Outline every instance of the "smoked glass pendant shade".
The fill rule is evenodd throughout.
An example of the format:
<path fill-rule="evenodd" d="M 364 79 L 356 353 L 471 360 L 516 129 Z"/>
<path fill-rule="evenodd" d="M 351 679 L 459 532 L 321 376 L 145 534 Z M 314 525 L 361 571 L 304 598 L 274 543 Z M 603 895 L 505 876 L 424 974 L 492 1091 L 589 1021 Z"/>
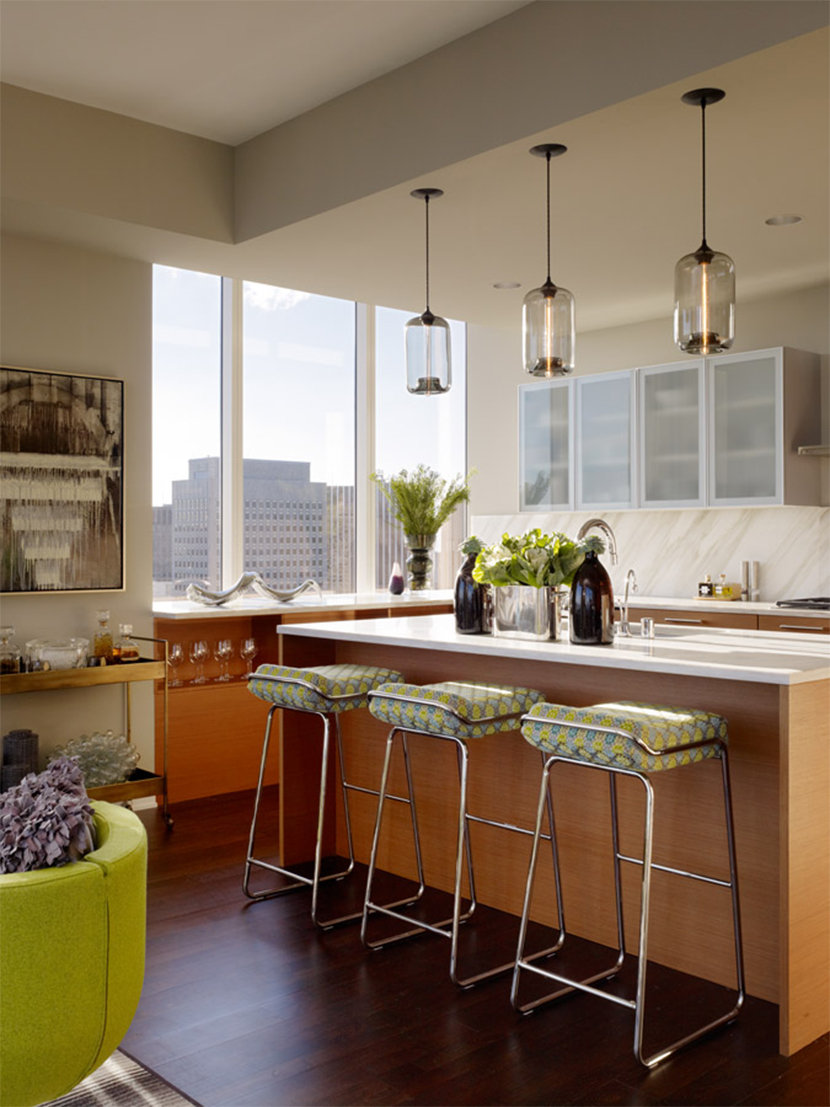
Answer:
<path fill-rule="evenodd" d="M 546 281 L 544 285 L 529 292 L 523 300 L 523 358 L 526 372 L 535 377 L 548 378 L 570 374 L 574 369 L 575 325 L 574 298 L 570 291 Z"/>
<path fill-rule="evenodd" d="M 675 268 L 674 340 L 682 351 L 696 355 L 707 355 L 729 350 L 734 340 L 735 292 L 735 270 L 733 260 L 725 254 L 710 249 L 704 242 L 698 250 L 681 258 Z"/>
<path fill-rule="evenodd" d="M 557 143 L 547 143 L 531 147 L 530 154 L 546 159 L 546 231 L 547 277 L 543 284 L 526 295 L 523 302 L 523 361 L 525 370 L 529 375 L 540 378 L 549 378 L 571 374 L 574 368 L 575 330 L 574 297 L 570 291 L 553 283 L 550 276 L 550 209 L 550 159 L 566 152 L 567 147 Z"/>
<path fill-rule="evenodd" d="M 701 244 L 697 250 L 681 258 L 675 268 L 674 291 L 674 340 L 682 351 L 694 355 L 708 355 L 728 350 L 734 341 L 735 305 L 735 268 L 731 257 L 710 248 L 706 240 L 706 106 L 724 100 L 725 92 L 715 88 L 698 88 L 682 95 L 683 102 L 701 109 L 701 215 L 702 231 Z"/>
<path fill-rule="evenodd" d="M 449 324 L 444 319 L 434 315 L 429 306 L 429 200 L 443 196 L 443 190 L 436 188 L 420 188 L 411 192 L 411 197 L 425 201 L 425 311 L 419 316 L 414 317 L 405 324 L 405 350 L 407 389 L 410 394 L 430 396 L 449 392 L 451 385 L 451 340 Z"/>
<path fill-rule="evenodd" d="M 451 386 L 451 346 L 449 324 L 442 318 L 435 316 L 427 310 L 422 315 L 411 318 L 405 325 L 405 340 L 407 383 L 408 392 L 421 395 L 434 395 L 448 392 Z"/>

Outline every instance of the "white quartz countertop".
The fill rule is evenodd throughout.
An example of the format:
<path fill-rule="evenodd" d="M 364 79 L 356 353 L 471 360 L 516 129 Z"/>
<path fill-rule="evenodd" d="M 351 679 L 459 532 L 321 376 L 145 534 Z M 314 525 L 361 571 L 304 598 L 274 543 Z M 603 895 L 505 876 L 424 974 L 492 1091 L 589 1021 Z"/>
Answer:
<path fill-rule="evenodd" d="M 393 609 L 404 611 L 411 607 L 438 606 L 453 602 L 452 590 L 425 590 L 418 592 L 407 592 L 396 597 L 386 592 L 329 594 L 321 598 L 304 596 L 292 601 L 282 603 L 255 596 L 244 596 L 219 606 L 207 605 L 187 600 L 166 599 L 153 601 L 152 614 L 156 618 L 193 620 L 200 618 L 213 619 L 227 617 L 278 615 L 307 612 L 316 614 L 324 610 L 338 611 L 342 610 Z"/>
<path fill-rule="evenodd" d="M 326 594 L 323 599 L 302 597 L 286 603 L 280 603 L 255 596 L 245 596 L 220 606 L 210 606 L 186 600 L 170 599 L 154 600 L 152 609 L 153 617 L 173 619 L 232 617 L 273 614 L 277 615 L 294 612 L 317 612 L 321 610 L 364 610 L 381 607 L 404 610 L 412 606 L 437 606 L 452 602 L 453 595 L 451 589 L 426 591 L 393 596 L 386 592 L 333 594 Z M 721 601 L 690 598 L 643 596 L 633 592 L 629 598 L 630 608 L 640 608 L 776 615 L 822 619 L 830 618 L 830 612 L 808 608 L 782 608 L 768 602 Z M 617 602 L 621 602 L 621 595 L 616 595 Z"/>
<path fill-rule="evenodd" d="M 655 639 L 617 637 L 612 646 L 576 646 L 565 640 L 537 642 L 458 633 L 451 613 L 404 618 L 282 625 L 278 633 L 331 640 L 495 656 L 561 664 L 582 665 L 783 685 L 830 679 L 830 638 L 818 639 L 815 635 L 733 630 L 705 630 L 659 627 Z"/>

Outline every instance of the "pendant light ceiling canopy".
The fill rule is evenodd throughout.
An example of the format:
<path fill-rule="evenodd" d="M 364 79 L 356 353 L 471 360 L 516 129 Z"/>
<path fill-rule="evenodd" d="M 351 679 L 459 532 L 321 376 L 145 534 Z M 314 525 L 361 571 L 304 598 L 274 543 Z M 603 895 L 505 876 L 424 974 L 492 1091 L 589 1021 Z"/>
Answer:
<path fill-rule="evenodd" d="M 724 99 L 725 91 L 714 88 L 698 88 L 685 93 L 681 101 L 701 109 L 701 188 L 702 242 L 696 251 L 681 258 L 675 268 L 674 340 L 681 350 L 694 355 L 718 353 L 731 348 L 734 338 L 735 282 L 734 264 L 731 258 L 710 248 L 706 238 L 706 107 Z"/>
<path fill-rule="evenodd" d="M 550 160 L 565 153 L 568 147 L 558 143 L 547 143 L 532 147 L 530 152 L 533 156 L 546 158 L 547 204 L 547 277 L 543 284 L 526 295 L 523 304 L 523 354 L 525 371 L 533 376 L 547 378 L 573 373 L 575 337 L 574 314 L 574 300 L 571 292 L 554 284 L 550 275 Z"/>
<path fill-rule="evenodd" d="M 451 350 L 449 325 L 444 319 L 434 315 L 429 306 L 429 201 L 443 195 L 443 190 L 436 188 L 417 188 L 410 193 L 412 197 L 425 202 L 425 292 L 425 311 L 407 322 L 405 328 L 407 391 L 417 395 L 436 395 L 448 392 L 451 386 Z"/>

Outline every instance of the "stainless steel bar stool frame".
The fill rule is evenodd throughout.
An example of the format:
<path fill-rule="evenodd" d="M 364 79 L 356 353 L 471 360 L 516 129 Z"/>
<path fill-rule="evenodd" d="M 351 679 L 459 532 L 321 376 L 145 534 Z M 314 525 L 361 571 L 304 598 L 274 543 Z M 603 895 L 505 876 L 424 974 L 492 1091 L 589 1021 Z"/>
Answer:
<path fill-rule="evenodd" d="M 533 843 L 527 881 L 511 990 L 511 1003 L 521 1013 L 528 1013 L 570 991 L 579 990 L 635 1010 L 634 1055 L 644 1066 L 652 1068 L 685 1046 L 737 1017 L 745 999 L 745 987 L 737 874 L 727 745 L 719 739 L 710 739 L 705 744 L 719 747 L 730 880 L 723 880 L 699 873 L 679 869 L 653 862 L 654 788 L 646 774 L 637 770 L 602 764 L 556 754 L 546 757 L 541 781 Z M 525 957 L 529 910 L 536 867 L 543 811 L 550 800 L 551 771 L 561 762 L 609 774 L 617 924 L 619 948 L 616 963 L 610 968 L 578 982 L 532 963 L 539 956 Z M 729 1011 L 648 1056 L 643 1055 L 648 930 L 651 886 L 651 874 L 654 869 L 730 889 L 736 972 L 736 1001 Z M 642 867 L 636 994 L 633 999 L 614 995 L 593 986 L 599 979 L 611 979 L 621 967 L 624 957 L 623 917 L 620 872 L 622 861 Z M 616 785 L 617 776 L 633 777 L 643 785 L 646 801 L 642 859 L 620 853 Z M 570 721 L 565 724 L 569 730 L 601 732 L 635 742 L 647 753 L 658 758 L 696 748 L 700 742 L 675 746 L 668 750 L 654 750 L 640 737 L 620 730 L 595 724 L 583 725 Z M 523 1006 L 519 1002 L 520 973 L 522 969 L 555 981 L 564 986 Z"/>
<path fill-rule="evenodd" d="M 547 804 L 550 833 L 541 834 L 541 814 L 535 830 L 470 814 L 467 809 L 467 787 L 469 764 L 469 751 L 466 740 L 455 736 L 394 725 L 388 733 L 370 859 L 360 939 L 370 949 L 376 950 L 427 931 L 450 939 L 450 980 L 462 988 L 469 988 L 483 980 L 514 969 L 512 960 L 466 978 L 460 978 L 458 970 L 460 924 L 472 918 L 477 904 L 469 827 L 469 823 L 479 823 L 534 837 L 534 849 L 538 852 L 539 839 L 549 841 L 551 845 L 557 904 L 560 912 L 558 937 L 554 945 L 533 955 L 534 960 L 551 954 L 561 947 L 565 937 L 564 922 L 561 916 L 562 901 L 557 850 L 550 799 Z M 371 898 L 385 800 L 395 798 L 386 792 L 395 739 L 400 732 L 406 759 L 406 734 L 450 742 L 456 747 L 459 787 L 459 798 L 452 915 L 448 918 L 430 923 L 415 919 L 394 909 L 395 905 L 377 905 Z M 369 918 L 372 913 L 383 914 L 409 924 L 411 928 L 380 940 L 370 941 L 368 937 Z M 463 870 L 466 859 L 470 896 L 467 911 L 461 911 Z M 513 718 L 520 721 L 519 713 L 475 720 L 481 724 Z M 414 791 L 412 781 L 408 778 L 414 809 Z M 418 856 L 419 874 L 423 872 L 419 852 Z M 385 698 L 407 699 L 384 693 Z M 457 713 L 445 708 L 448 712 L 462 718 Z"/>
<path fill-rule="evenodd" d="M 346 777 L 342 738 L 338 712 L 301 711 L 305 714 L 317 715 L 323 722 L 320 781 L 313 875 L 309 877 L 254 856 L 255 840 L 274 714 L 278 710 L 302 710 L 275 703 L 270 709 L 267 718 L 247 851 L 243 882 L 243 892 L 250 899 L 256 901 L 274 898 L 304 887 L 312 887 L 311 919 L 316 925 L 326 929 L 361 919 L 363 910 L 326 920 L 318 919 L 318 891 L 321 883 L 343 879 L 354 871 L 355 862 L 348 793 L 352 791 L 378 796 L 378 791 L 348 782 Z M 335 733 L 348 853 L 348 865 L 340 871 L 321 876 L 322 852 L 331 727 Z M 423 895 L 424 883 L 419 842 L 419 835 L 408 754 L 405 749 L 404 754 L 408 796 L 389 795 L 388 799 L 409 804 L 417 859 L 419 886 L 417 892 L 386 906 L 410 905 Z M 261 868 L 286 877 L 294 882 L 277 888 L 258 892 L 250 891 L 250 879 L 253 868 Z M 344 702 L 365 698 L 363 693 L 343 696 L 329 696 L 328 700 Z M 303 681 L 280 677 L 280 683 L 303 685 Z M 260 674 L 258 680 L 270 679 Z"/>

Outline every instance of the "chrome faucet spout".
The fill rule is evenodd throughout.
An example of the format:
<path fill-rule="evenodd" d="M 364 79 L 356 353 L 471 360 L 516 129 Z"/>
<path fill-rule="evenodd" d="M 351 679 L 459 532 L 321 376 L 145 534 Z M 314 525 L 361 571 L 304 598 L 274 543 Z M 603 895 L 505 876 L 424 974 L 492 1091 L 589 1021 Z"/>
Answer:
<path fill-rule="evenodd" d="M 620 634 L 631 638 L 629 615 L 629 591 L 638 592 L 638 586 L 635 573 L 633 569 L 629 569 L 626 574 L 620 624 Z"/>
<path fill-rule="evenodd" d="M 577 540 L 581 540 L 587 535 L 590 530 L 597 529 L 601 530 L 607 538 L 609 551 L 611 562 L 615 566 L 618 562 L 617 544 L 614 533 L 610 525 L 603 518 L 593 518 L 586 521 L 579 529 L 577 536 Z"/>

